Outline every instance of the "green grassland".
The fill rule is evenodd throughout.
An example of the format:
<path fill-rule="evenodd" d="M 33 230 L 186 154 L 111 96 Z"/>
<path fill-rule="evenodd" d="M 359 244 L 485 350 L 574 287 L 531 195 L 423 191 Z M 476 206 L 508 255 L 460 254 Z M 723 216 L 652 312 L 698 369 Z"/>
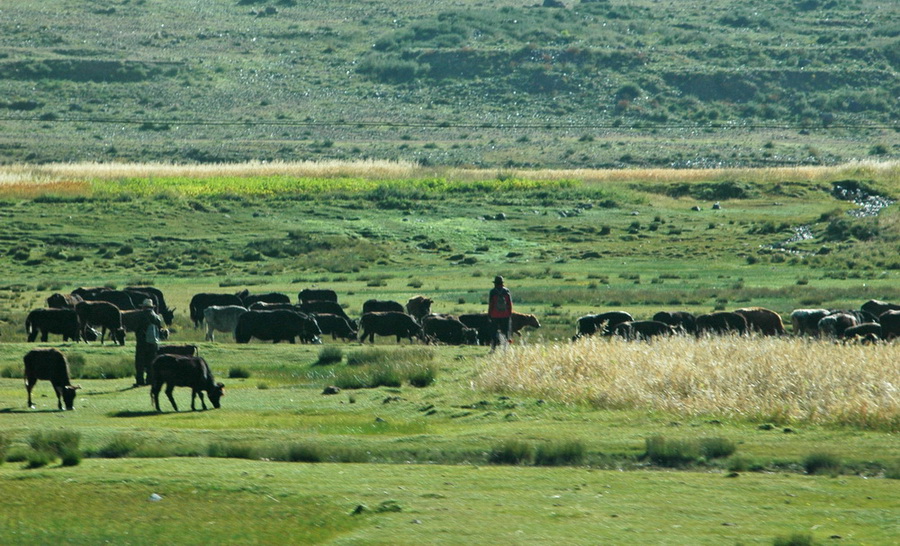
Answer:
<path fill-rule="evenodd" d="M 485 392 L 477 387 L 479 376 L 492 362 L 484 347 L 411 346 L 380 338 L 374 348 L 327 339 L 324 346 L 257 343 L 238 345 L 222 333 L 213 344 L 189 323 L 186 309 L 193 293 L 279 290 L 295 298 L 299 289 L 316 286 L 336 289 L 351 316 L 370 298 L 401 300 L 420 293 L 433 297 L 435 312 L 480 312 L 493 275 L 506 276 L 518 310 L 537 314 L 543 325 L 517 342 L 530 344 L 569 339 L 580 314 L 621 308 L 645 319 L 661 308 L 706 311 L 759 304 L 786 314 L 796 306 L 856 307 L 870 297 L 898 301 L 898 216 L 894 205 L 875 217 L 855 219 L 845 213 L 855 206 L 831 195 L 834 183 L 854 184 L 895 199 L 898 194 L 897 166 L 855 165 L 810 174 L 755 171 L 711 173 L 663 181 L 652 176 L 600 183 L 583 176 L 455 176 L 440 170 L 407 179 L 260 177 L 74 179 L 5 185 L 0 202 L 0 416 L 8 461 L 0 467 L 0 541 L 21 544 L 72 542 L 258 543 L 271 541 L 352 543 L 513 542 L 767 543 L 794 535 L 822 542 L 836 535 L 855 543 L 889 543 L 897 535 L 897 430 L 879 426 L 606 409 L 513 393 Z M 69 355 L 81 387 L 74 412 L 58 412 L 48 383 L 37 383 L 34 410 L 26 409 L 20 358 L 36 344 L 24 343 L 23 318 L 51 293 L 85 285 L 123 286 L 138 283 L 158 285 L 177 309 L 172 342 L 196 342 L 226 391 L 221 410 L 190 412 L 187 389 L 174 391 L 182 411 L 174 414 L 163 394 L 161 415 L 154 411 L 146 389 L 131 388 L 132 340 L 124 347 L 49 342 Z M 35 434 L 78 434 L 81 464 L 29 467 Z M 650 452 L 652 438 L 690 444 L 711 439 L 731 450 L 693 458 L 674 469 Z M 415 386 L 398 371 L 375 388 L 350 388 L 374 370 L 406 362 L 425 370 L 426 386 Z M 774 250 L 767 246 L 790 238 L 796 225 L 808 225 L 815 238 Z M 340 357 L 337 363 L 318 363 L 325 349 Z M 328 385 L 344 386 L 339 395 L 323 395 Z M 77 502 L 79 510 L 59 512 L 66 502 Z M 519 456 L 520 465 L 491 464 Z"/>
<path fill-rule="evenodd" d="M 243 0 L 174 3 L 157 0 L 49 0 L 5 5 L 0 28 L 0 162 L 117 161 L 233 162 L 250 160 L 397 159 L 432 165 L 499 168 L 519 166 L 560 167 L 831 165 L 865 157 L 896 158 L 900 11 L 895 3 L 875 0 L 731 0 L 660 2 L 653 0 L 563 0 L 563 8 L 519 0 L 434 2 Z"/>

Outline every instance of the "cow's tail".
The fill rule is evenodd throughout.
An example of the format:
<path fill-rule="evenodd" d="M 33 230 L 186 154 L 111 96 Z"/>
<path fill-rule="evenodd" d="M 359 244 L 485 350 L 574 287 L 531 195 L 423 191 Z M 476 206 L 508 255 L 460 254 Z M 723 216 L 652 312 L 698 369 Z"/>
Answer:
<path fill-rule="evenodd" d="M 32 332 L 32 325 L 33 327 L 31 315 L 30 317 L 30 314 L 26 319 L 25 328 L 26 332 L 29 336 Z"/>

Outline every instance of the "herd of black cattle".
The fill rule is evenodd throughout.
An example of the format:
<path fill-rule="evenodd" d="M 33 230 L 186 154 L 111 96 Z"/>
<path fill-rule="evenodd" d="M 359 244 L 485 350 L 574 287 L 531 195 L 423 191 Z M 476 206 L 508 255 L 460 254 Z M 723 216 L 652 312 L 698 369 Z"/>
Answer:
<path fill-rule="evenodd" d="M 275 342 L 320 343 L 323 335 L 350 340 L 374 342 L 375 335 L 446 344 L 487 344 L 495 332 L 486 313 L 455 315 L 431 313 L 432 299 L 422 296 L 411 297 L 404 306 L 398 302 L 372 299 L 364 303 L 360 320 L 349 317 L 332 289 L 302 289 L 296 305 L 283 293 L 250 294 L 247 290 L 234 294 L 199 293 L 190 300 L 190 317 L 196 328 L 206 324 L 206 340 L 214 341 L 215 331 L 231 333 L 237 343 L 248 343 L 252 338 Z M 79 288 L 68 294 L 55 293 L 47 299 L 47 308 L 32 310 L 25 319 L 29 343 L 35 341 L 39 333 L 45 343 L 50 333 L 64 336 L 63 341 L 105 341 L 107 331 L 114 342 L 124 345 L 126 331 L 139 332 L 146 326 L 148 312 L 141 306 L 149 301 L 167 327 L 172 324 L 175 309 L 168 306 L 161 290 L 146 285 L 116 290 L 104 288 Z M 780 314 L 764 308 L 754 307 L 696 315 L 684 311 L 656 313 L 651 320 L 637 320 L 624 310 L 582 316 L 577 321 L 574 341 L 597 334 L 635 340 L 675 334 L 705 335 L 730 334 L 787 335 Z M 900 305 L 870 299 L 859 310 L 797 309 L 790 316 L 794 334 L 868 342 L 891 341 L 900 335 Z M 192 387 L 192 410 L 198 395 L 205 410 L 204 390 L 215 408 L 219 407 L 224 385 L 215 382 L 209 367 L 194 345 L 161 345 L 150 371 L 151 399 L 159 412 L 158 396 L 163 384 L 173 408 L 178 409 L 171 392 L 175 386 Z M 59 409 L 72 409 L 77 386 L 72 386 L 64 354 L 55 349 L 36 349 L 25 355 L 25 378 L 29 407 L 33 407 L 30 393 L 37 379 L 50 380 L 56 391 Z M 541 327 L 535 315 L 512 313 L 510 332 L 514 335 L 525 327 Z M 162 329 L 164 340 L 168 330 Z"/>

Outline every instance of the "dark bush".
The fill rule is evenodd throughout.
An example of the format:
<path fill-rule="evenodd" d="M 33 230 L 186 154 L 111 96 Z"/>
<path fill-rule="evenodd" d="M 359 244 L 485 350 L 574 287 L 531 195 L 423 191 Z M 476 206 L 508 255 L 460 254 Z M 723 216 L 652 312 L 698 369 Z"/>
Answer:
<path fill-rule="evenodd" d="M 488 455 L 488 462 L 492 464 L 503 465 L 518 465 L 529 464 L 534 457 L 535 449 L 530 443 L 515 439 L 506 441 L 502 444 L 493 448 Z"/>
<path fill-rule="evenodd" d="M 250 371 L 245 368 L 238 366 L 234 366 L 229 369 L 228 378 L 244 379 L 249 378 L 251 375 Z"/>
<path fill-rule="evenodd" d="M 586 450 L 584 444 L 577 440 L 570 440 L 568 441 L 556 441 L 539 445 L 535 453 L 535 465 L 542 466 L 552 466 L 575 465 L 581 464 L 585 457 Z"/>
<path fill-rule="evenodd" d="M 338 363 L 343 360 L 343 352 L 340 347 L 328 346 L 320 350 L 318 357 L 318 359 L 315 364 L 318 365 L 326 365 Z"/>
<path fill-rule="evenodd" d="M 842 464 L 839 457 L 833 454 L 825 452 L 816 452 L 808 455 L 804 458 L 803 463 L 805 471 L 809 474 L 837 474 L 841 472 Z"/>

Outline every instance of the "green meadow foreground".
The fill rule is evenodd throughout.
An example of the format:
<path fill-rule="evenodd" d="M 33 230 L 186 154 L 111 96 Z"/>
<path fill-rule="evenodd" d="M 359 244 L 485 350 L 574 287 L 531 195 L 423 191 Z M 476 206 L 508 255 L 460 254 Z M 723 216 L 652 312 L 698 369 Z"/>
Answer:
<path fill-rule="evenodd" d="M 436 366 L 434 384 L 420 388 L 404 384 L 322 395 L 323 387 L 334 383 L 350 367 L 346 363 L 316 364 L 321 347 L 253 344 L 242 345 L 201 343 L 200 350 L 227 387 L 221 410 L 173 413 L 163 397 L 161 415 L 152 410 L 147 388 L 131 388 L 131 379 L 82 379 L 75 412 L 58 412 L 48 383 L 38 382 L 35 410 L 26 409 L 22 379 L 0 378 L 0 410 L 10 461 L 1 467 L 3 539 L 27 545 L 59 540 L 88 544 L 106 540 L 137 544 L 165 541 L 177 543 L 265 543 L 289 535 L 289 542 L 444 543 L 503 541 L 512 542 L 770 543 L 774 538 L 798 534 L 819 540 L 838 535 L 854 543 L 889 544 L 898 530 L 896 421 L 842 424 L 829 417 L 783 413 L 724 416 L 725 411 L 652 411 L 641 401 L 604 409 L 592 399 L 563 404 L 558 394 L 528 395 L 528 385 L 497 387 L 509 354 L 487 357 L 484 348 L 436 348 L 379 346 L 375 349 L 398 361 L 411 354 Z M 76 467 L 51 464 L 31 469 L 26 453 L 33 436 L 77 432 L 84 457 Z M 662 439 L 673 443 L 712 442 L 734 449 L 728 456 L 685 454 L 683 460 L 648 455 L 652 441 Z M 134 348 L 62 346 L 94 363 L 127 361 Z M 609 361 L 634 357 L 634 343 L 580 342 L 588 356 L 606 344 Z M 872 389 L 897 383 L 896 369 L 868 369 L 863 363 L 852 373 L 861 378 L 876 371 L 887 374 Z M 14 368 L 17 357 L 34 345 L 6 344 L 0 369 Z M 795 383 L 827 388 L 827 378 L 806 367 Z M 631 381 L 623 372 L 597 363 L 580 365 L 581 372 L 618 374 L 619 381 Z M 339 345 L 346 358 L 374 351 L 354 344 Z M 190 390 L 178 388 L 174 397 L 186 409 Z M 672 349 L 662 342 L 636 348 L 642 352 Z M 556 365 L 562 383 L 578 368 Z M 229 379 L 227 370 L 238 367 L 250 377 Z M 884 403 L 897 404 L 896 393 L 881 392 Z M 539 346 L 520 348 L 521 361 Z M 744 340 L 747 347 L 765 340 Z"/>
<path fill-rule="evenodd" d="M 431 171 L 407 164 L 365 163 L 351 165 L 115 166 L 93 165 L 13 166 L 0 173 L 0 408 L 0 543 L 338 543 L 539 543 L 768 544 L 778 541 L 892 545 L 900 534 L 900 366 L 900 343 L 860 344 L 798 338 L 682 338 L 633 343 L 599 338 L 570 342 L 578 316 L 616 309 L 644 319 L 663 309 L 698 313 L 758 305 L 787 316 L 800 307 L 856 309 L 869 298 L 900 302 L 900 216 L 894 204 L 867 218 L 848 215 L 857 206 L 836 197 L 835 187 L 859 187 L 892 200 L 900 195 L 897 164 L 855 164 L 833 169 L 510 172 Z M 539 316 L 541 328 L 527 329 L 508 350 L 489 355 L 486 347 L 410 345 L 379 337 L 374 346 L 325 338 L 323 345 L 237 344 L 224 332 L 208 343 L 188 319 L 188 302 L 196 292 L 282 292 L 294 300 L 303 287 L 333 288 L 352 317 L 370 297 L 402 301 L 419 293 L 433 298 L 435 313 L 481 312 L 494 274 L 506 276 L 518 311 Z M 153 409 L 147 388 L 133 388 L 133 334 L 124 346 L 26 341 L 25 317 L 51 294 L 97 284 L 120 288 L 137 283 L 157 286 L 176 310 L 171 343 L 195 343 L 226 391 L 219 410 L 189 412 L 190 390 L 177 387 L 178 414 L 161 395 L 161 414 Z M 57 347 L 66 354 L 80 390 L 72 412 L 59 412 L 49 382 L 37 382 L 34 409 L 27 409 L 21 357 L 35 347 Z M 785 242 L 803 225 L 812 237 Z"/>
<path fill-rule="evenodd" d="M 335 543 L 339 544 L 514 543 L 772 544 L 773 538 L 810 534 L 823 543 L 860 544 L 892 544 L 898 533 L 896 482 L 843 476 L 835 478 L 776 474 L 747 474 L 731 480 L 720 474 L 648 471 L 629 473 L 581 468 L 530 468 L 514 467 L 272 463 L 241 460 L 155 459 L 89 460 L 74 468 L 55 468 L 25 472 L 6 467 L 0 470 L 4 495 L 0 517 L 4 543 L 41 544 L 59 541 L 75 544 L 95 544 L 107 541 L 120 544 L 200 544 Z"/>

